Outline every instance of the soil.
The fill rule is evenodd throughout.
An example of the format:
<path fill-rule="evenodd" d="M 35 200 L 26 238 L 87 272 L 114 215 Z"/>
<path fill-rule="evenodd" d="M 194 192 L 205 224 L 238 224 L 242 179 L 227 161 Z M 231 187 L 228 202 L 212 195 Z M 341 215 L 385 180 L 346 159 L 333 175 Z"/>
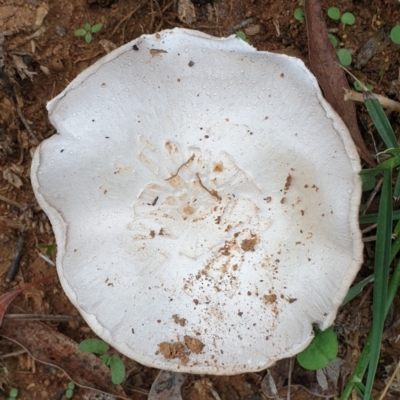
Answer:
<path fill-rule="evenodd" d="M 55 261 L 55 241 L 49 221 L 36 202 L 30 183 L 30 167 L 33 151 L 39 142 L 56 133 L 47 117 L 46 103 L 60 92 L 81 72 L 111 50 L 144 34 L 178 26 L 199 30 L 215 36 L 226 36 L 240 29 L 244 30 L 250 43 L 260 50 L 276 51 L 300 57 L 307 62 L 307 35 L 305 24 L 294 19 L 293 13 L 300 3 L 295 0 L 216 0 L 212 2 L 201 0 L 194 6 L 188 1 L 157 0 L 0 0 L 0 121 L 0 277 L 0 295 L 24 284 L 55 273 L 54 267 L 39 255 L 48 250 L 48 259 Z M 357 17 L 354 26 L 345 26 L 327 18 L 328 28 L 340 38 L 342 45 L 353 53 L 354 61 L 349 70 L 364 82 L 373 86 L 376 93 L 400 101 L 399 47 L 387 41 L 382 30 L 400 23 L 400 3 L 396 0 L 322 0 L 324 10 L 333 5 L 344 11 L 350 11 Z M 10 388 L 15 387 L 20 391 L 18 399 L 62 399 L 70 378 L 61 369 L 37 361 L 12 338 L 0 338 L 0 398 L 7 398 Z M 43 323 L 78 343 L 93 335 L 66 296 L 56 278 L 46 281 L 24 292 L 15 299 L 7 313 L 70 316 L 68 320 L 56 319 Z M 229 377 L 207 376 L 189 376 L 183 385 L 181 397 L 185 400 L 240 399 L 263 399 L 262 382 L 267 373 L 263 372 Z M 340 343 L 339 355 L 352 370 L 371 325 L 371 291 L 367 290 L 354 303 L 341 309 L 335 324 Z M 400 350 L 397 340 L 399 332 L 399 298 L 396 299 L 385 329 L 381 360 L 373 393 L 378 398 L 399 360 Z M 145 399 L 159 371 L 144 367 L 126 359 L 129 374 L 122 386 L 129 399 Z M 357 106 L 360 129 L 370 150 L 374 153 L 371 124 L 362 106 Z M 82 38 L 73 34 L 86 24 L 103 23 L 102 27 L 89 44 Z M 21 235 L 23 243 L 19 270 L 10 282 L 5 281 Z M 365 259 L 357 280 L 370 275 L 373 267 L 373 245 L 366 245 Z M 305 380 L 292 387 L 292 399 L 322 398 L 311 394 L 302 387 L 307 385 Z M 371 36 L 377 38 L 372 47 L 374 55 L 369 61 L 362 47 Z M 400 398 L 399 380 L 395 380 L 386 395 L 386 399 Z M 399 129 L 398 114 L 388 113 L 396 133 Z M 87 395 L 77 386 L 73 398 L 100 398 Z M 253 243 L 246 243 L 246 248 L 251 252 Z M 191 343 L 197 350 L 202 343 Z M 286 388 L 279 394 L 284 397 Z M 288 377 L 283 372 L 283 382 Z M 337 391 L 342 389 L 338 382 Z"/>

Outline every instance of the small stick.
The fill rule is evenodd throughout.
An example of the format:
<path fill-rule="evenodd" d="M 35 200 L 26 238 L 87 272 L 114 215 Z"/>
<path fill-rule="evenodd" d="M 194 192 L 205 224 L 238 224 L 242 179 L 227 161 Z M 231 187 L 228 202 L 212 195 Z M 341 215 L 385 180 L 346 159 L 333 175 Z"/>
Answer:
<path fill-rule="evenodd" d="M 0 359 L 3 359 L 16 356 L 27 353 L 27 350 L 19 350 L 14 352 L 6 354 L 0 356 Z"/>
<path fill-rule="evenodd" d="M 377 99 L 382 106 L 382 107 L 391 109 L 395 111 L 400 112 L 400 103 L 383 96 L 374 93 L 375 98 Z M 364 99 L 363 94 L 355 91 L 344 88 L 345 92 L 344 99 L 346 101 L 351 100 L 359 102 L 364 102 Z"/>
<path fill-rule="evenodd" d="M 385 397 L 387 392 L 389 389 L 400 368 L 400 362 L 398 362 L 396 367 L 390 378 L 385 387 L 383 391 L 378 400 L 384 400 Z"/>
<path fill-rule="evenodd" d="M 50 259 L 50 258 L 38 251 L 38 255 L 48 263 L 54 267 L 57 265 Z"/>
<path fill-rule="evenodd" d="M 20 204 L 12 200 L 7 198 L 7 197 L 0 195 L 0 200 L 12 205 L 13 205 L 21 209 L 24 209 L 24 207 Z"/>
<path fill-rule="evenodd" d="M 13 279 L 18 269 L 19 265 L 20 258 L 21 258 L 25 234 L 23 233 L 19 236 L 18 240 L 15 254 L 10 266 L 8 273 L 6 277 L 6 283 L 10 283 Z"/>

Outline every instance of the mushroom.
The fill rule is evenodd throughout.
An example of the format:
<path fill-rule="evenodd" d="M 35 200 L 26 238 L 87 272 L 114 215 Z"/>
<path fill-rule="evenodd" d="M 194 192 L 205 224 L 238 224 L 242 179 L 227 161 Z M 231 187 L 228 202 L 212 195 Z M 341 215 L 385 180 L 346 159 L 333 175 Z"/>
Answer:
<path fill-rule="evenodd" d="M 96 334 L 124 354 L 148 366 L 174 371 L 214 374 L 234 374 L 264 369 L 280 359 L 292 356 L 304 349 L 313 338 L 312 324 L 318 324 L 321 329 L 329 327 L 362 261 L 362 243 L 358 223 L 358 212 L 361 190 L 359 157 L 346 126 L 324 99 L 313 76 L 298 58 L 258 51 L 237 37 L 215 38 L 196 31 L 175 29 L 143 36 L 113 51 L 82 73 L 60 94 L 48 104 L 50 120 L 59 133 L 41 143 L 35 153 L 32 166 L 32 183 L 38 202 L 51 221 L 57 241 L 57 269 L 63 289 Z"/>

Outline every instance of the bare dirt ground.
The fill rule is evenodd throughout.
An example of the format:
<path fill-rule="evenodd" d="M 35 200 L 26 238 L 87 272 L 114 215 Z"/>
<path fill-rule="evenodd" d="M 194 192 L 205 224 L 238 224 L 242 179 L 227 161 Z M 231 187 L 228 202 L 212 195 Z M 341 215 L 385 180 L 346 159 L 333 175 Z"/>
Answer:
<path fill-rule="evenodd" d="M 216 0 L 212 3 L 201 2 L 194 7 L 196 19 L 192 21 L 179 19 L 177 4 L 172 0 L 0 0 L 0 295 L 24 284 L 55 273 L 55 268 L 41 257 L 55 242 L 48 219 L 38 206 L 31 188 L 29 175 L 32 153 L 39 142 L 55 133 L 47 118 L 46 103 L 65 88 L 76 76 L 108 51 L 144 34 L 178 26 L 195 29 L 217 36 L 227 36 L 240 29 L 245 30 L 250 43 L 258 49 L 279 51 L 308 60 L 306 25 L 293 19 L 293 12 L 300 4 L 295 0 Z M 63 292 L 56 277 L 27 290 L 17 297 L 7 312 L 11 314 L 34 314 L 44 316 L 58 316 L 42 322 L 50 331 L 43 328 L 38 321 L 19 320 L 12 326 L 9 318 L 5 320 L 0 341 L 0 398 L 7 398 L 10 388 L 15 387 L 20 391 L 18 399 L 62 399 L 68 382 L 88 374 L 88 365 L 81 364 L 68 353 L 69 346 L 93 335 Z M 355 25 L 346 27 L 327 18 L 328 27 L 340 37 L 344 46 L 352 52 L 355 60 L 362 47 L 371 36 L 377 37 L 377 52 L 369 62 L 360 61 L 357 68 L 350 66 L 350 70 L 363 81 L 372 85 L 375 92 L 399 101 L 399 47 L 386 41 L 381 27 L 391 27 L 400 22 L 400 3 L 395 0 L 323 0 L 324 10 L 333 5 L 344 11 L 351 11 L 356 17 Z M 354 366 L 371 323 L 371 294 L 369 289 L 339 312 L 335 326 L 340 342 L 339 356 L 346 364 L 336 385 L 337 394 Z M 229 377 L 190 376 L 183 385 L 182 398 L 186 400 L 210 400 L 220 398 L 224 400 L 253 400 L 266 398 L 261 387 L 266 371 Z M 398 297 L 388 319 L 382 346 L 382 355 L 373 395 L 378 397 L 399 360 L 400 348 L 397 339 L 400 333 Z M 128 375 L 121 387 L 122 392 L 108 391 L 114 395 L 125 393 L 125 398 L 145 400 L 158 372 L 130 360 L 126 360 Z M 315 377 L 296 372 L 292 381 L 292 399 L 321 399 L 317 390 L 310 393 Z M 359 125 L 368 147 L 374 153 L 370 139 L 373 129 L 362 106 L 357 106 Z M 89 44 L 73 33 L 87 23 L 100 23 L 104 25 Z M 5 281 L 19 239 L 23 235 L 20 268 L 10 283 Z M 372 274 L 373 246 L 366 245 L 365 261 L 357 280 Z M 74 399 L 107 398 L 81 388 L 76 387 Z M 91 386 L 105 392 L 113 387 L 94 374 Z M 400 399 L 400 382 L 395 381 L 385 399 Z M 395 132 L 399 131 L 398 113 L 389 113 Z M 61 339 L 50 332 L 60 332 L 72 341 L 60 344 Z M 281 366 L 281 385 L 287 378 L 287 366 Z M 57 346 L 62 346 L 61 356 L 51 355 Z M 334 398 L 334 390 L 325 394 L 324 398 Z M 55 250 L 47 256 L 55 261 Z M 27 337 L 36 339 L 28 344 Z"/>

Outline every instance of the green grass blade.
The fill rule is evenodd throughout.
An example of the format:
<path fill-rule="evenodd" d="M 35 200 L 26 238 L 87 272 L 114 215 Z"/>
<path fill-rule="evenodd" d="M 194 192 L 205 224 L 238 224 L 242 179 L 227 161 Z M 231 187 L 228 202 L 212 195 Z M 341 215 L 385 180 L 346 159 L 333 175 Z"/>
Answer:
<path fill-rule="evenodd" d="M 385 171 L 378 214 L 377 238 L 375 249 L 374 278 L 373 307 L 370 360 L 368 370 L 367 380 L 365 388 L 364 400 L 368 400 L 371 394 L 377 368 L 379 361 L 381 343 L 384 324 L 388 289 L 388 283 L 390 259 L 391 247 L 392 221 L 392 188 L 391 184 L 392 176 L 392 171 Z"/>
<path fill-rule="evenodd" d="M 382 107 L 372 92 L 364 92 L 364 101 L 371 118 L 376 126 L 377 130 L 387 147 L 391 148 L 395 148 L 399 147 L 394 133 L 392 128 Z"/>
<path fill-rule="evenodd" d="M 364 215 L 359 217 L 359 222 L 361 225 L 366 224 L 370 224 L 377 223 L 378 219 L 378 214 L 376 213 L 372 213 L 374 214 L 370 214 Z M 400 210 L 395 210 L 397 211 L 393 211 L 392 218 L 392 220 L 400 220 Z"/>
<path fill-rule="evenodd" d="M 348 293 L 343 301 L 342 306 L 343 306 L 349 302 L 354 298 L 359 295 L 366 285 L 374 280 L 374 275 L 370 275 L 350 288 L 348 292 Z"/>

